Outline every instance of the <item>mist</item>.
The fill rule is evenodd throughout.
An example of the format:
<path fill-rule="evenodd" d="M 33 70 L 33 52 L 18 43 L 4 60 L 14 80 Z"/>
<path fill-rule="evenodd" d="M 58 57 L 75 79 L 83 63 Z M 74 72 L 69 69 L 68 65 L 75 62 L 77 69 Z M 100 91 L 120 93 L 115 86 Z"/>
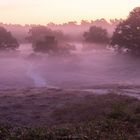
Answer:
<path fill-rule="evenodd" d="M 138 77 L 140 73 L 139 69 L 140 65 L 138 60 L 136 58 L 132 58 L 126 55 L 117 54 L 116 52 L 109 49 L 95 49 L 88 51 L 82 51 L 83 43 L 74 44 L 77 49 L 69 56 L 49 56 L 45 54 L 41 54 L 35 53 L 32 50 L 31 44 L 25 44 L 20 46 L 16 53 L 14 52 L 0 53 L 0 63 L 1 67 L 0 72 L 0 89 L 15 88 L 43 87 L 72 88 L 80 88 L 84 86 L 104 85 L 121 84 L 125 85 L 130 84 L 139 84 L 140 82 Z"/>

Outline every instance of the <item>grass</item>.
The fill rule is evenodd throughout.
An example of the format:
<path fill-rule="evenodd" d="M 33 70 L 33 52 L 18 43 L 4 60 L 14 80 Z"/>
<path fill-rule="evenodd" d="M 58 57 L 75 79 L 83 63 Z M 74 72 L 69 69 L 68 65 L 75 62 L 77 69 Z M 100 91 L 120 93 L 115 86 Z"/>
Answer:
<path fill-rule="evenodd" d="M 139 127 L 137 127 L 137 125 L 127 121 L 123 121 L 115 119 L 109 119 L 105 118 L 101 120 L 95 120 L 84 123 L 72 124 L 67 124 L 59 126 L 54 126 L 50 128 L 46 127 L 31 128 L 21 127 L 15 127 L 3 125 L 0 126 L 0 139 L 3 140 L 71 140 L 75 139 L 82 140 L 127 140 L 139 140 L 140 138 Z"/>
<path fill-rule="evenodd" d="M 43 125 L 35 127 L 35 126 L 30 127 L 20 126 L 5 124 L 0 124 L 0 140 L 139 140 L 140 138 L 140 101 L 134 98 L 130 98 L 130 97 L 112 94 L 99 96 L 95 95 L 87 95 L 76 102 L 67 102 L 62 106 L 56 108 L 51 112 L 51 117 L 54 123 L 50 126 Z"/>

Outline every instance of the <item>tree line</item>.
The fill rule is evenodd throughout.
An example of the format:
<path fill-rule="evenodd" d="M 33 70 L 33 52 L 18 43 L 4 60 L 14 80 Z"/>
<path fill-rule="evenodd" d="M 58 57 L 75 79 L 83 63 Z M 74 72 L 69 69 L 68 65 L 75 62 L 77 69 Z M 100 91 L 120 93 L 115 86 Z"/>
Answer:
<path fill-rule="evenodd" d="M 131 11 L 126 19 L 120 21 L 116 27 L 112 35 L 113 36 L 110 36 L 107 30 L 99 26 L 91 26 L 87 32 L 86 30 L 83 34 L 83 41 L 86 43 L 91 43 L 89 44 L 95 43 L 97 44 L 108 45 L 115 48 L 118 52 L 124 52 L 129 53 L 133 55 L 140 55 L 140 7 L 136 7 Z M 57 30 L 52 30 L 44 26 L 33 26 L 29 31 L 29 36 L 25 38 L 29 41 L 28 42 L 32 43 L 33 50 L 36 52 L 39 52 L 52 54 L 56 53 L 62 54 L 66 54 L 75 49 L 75 47 L 74 46 L 69 44 L 68 41 L 68 36 L 64 35 L 65 34 L 61 31 Z M 4 27 L 0 27 L 0 50 L 13 50 L 18 49 L 19 45 L 18 41 L 14 38 L 11 32 L 7 31 Z"/>

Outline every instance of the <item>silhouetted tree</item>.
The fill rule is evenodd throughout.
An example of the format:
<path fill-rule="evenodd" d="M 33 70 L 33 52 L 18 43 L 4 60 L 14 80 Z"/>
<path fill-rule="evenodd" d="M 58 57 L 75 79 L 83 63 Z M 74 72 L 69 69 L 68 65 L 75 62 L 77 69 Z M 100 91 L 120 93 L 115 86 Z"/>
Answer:
<path fill-rule="evenodd" d="M 46 26 L 36 26 L 32 27 L 29 31 L 29 36 L 26 38 L 32 43 L 34 43 L 39 40 L 44 39 L 45 36 L 54 36 L 57 40 L 61 41 L 65 38 L 62 32 L 58 30 L 54 30 L 56 31 L 49 29 L 51 28 L 47 28 Z"/>
<path fill-rule="evenodd" d="M 46 36 L 45 35 L 44 40 L 37 41 L 35 45 L 33 46 L 33 50 L 36 52 L 46 53 L 50 54 L 54 54 L 61 55 L 59 54 L 63 55 L 66 54 L 70 54 L 70 51 L 75 49 L 75 46 L 68 44 L 62 44 L 64 45 L 60 44 L 62 45 L 58 44 L 58 43 L 55 37 L 53 36 Z"/>
<path fill-rule="evenodd" d="M 38 52 L 49 53 L 53 52 L 57 52 L 58 50 L 57 42 L 54 36 L 46 36 L 45 35 L 44 40 L 37 41 L 35 45 L 33 47 L 34 51 Z"/>
<path fill-rule="evenodd" d="M 51 54 L 53 53 L 62 54 L 70 52 L 70 50 L 73 50 L 72 46 L 65 43 L 66 42 L 61 40 L 65 39 L 63 37 L 63 33 L 60 31 L 54 31 L 44 26 L 34 26 L 36 27 L 32 27 L 29 31 L 29 35 L 28 40 L 30 40 L 32 42 L 33 50 L 37 52 L 47 53 Z"/>
<path fill-rule="evenodd" d="M 122 21 L 123 22 L 120 22 L 118 26 L 116 28 L 113 34 L 111 43 L 117 50 L 121 51 L 125 49 L 126 50 L 132 54 L 136 55 L 140 55 L 140 7 L 136 7 L 138 8 L 134 8 L 130 13 L 127 19 Z"/>
<path fill-rule="evenodd" d="M 0 27 L 0 50 L 13 50 L 17 48 L 18 48 L 19 45 L 16 39 L 12 36 L 11 32 L 8 32 L 4 27 Z"/>
<path fill-rule="evenodd" d="M 100 27 L 94 26 L 90 27 L 90 28 L 88 32 L 84 32 L 83 36 L 85 41 L 89 43 L 95 43 L 102 44 L 106 44 L 109 42 L 109 38 L 108 35 L 107 30 Z"/>

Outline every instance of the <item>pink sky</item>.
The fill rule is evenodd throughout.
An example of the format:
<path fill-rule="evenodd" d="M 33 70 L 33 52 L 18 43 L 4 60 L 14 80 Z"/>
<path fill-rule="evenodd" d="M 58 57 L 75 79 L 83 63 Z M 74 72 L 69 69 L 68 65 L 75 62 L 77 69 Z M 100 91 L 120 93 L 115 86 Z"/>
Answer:
<path fill-rule="evenodd" d="M 112 19 L 115 18 L 125 18 L 134 7 L 140 6 L 140 0 L 0 0 L 0 7 L 1 11 L 0 16 L 0 22 L 8 23 L 29 24 L 46 24 L 50 22 L 58 23 L 62 23 L 70 21 L 75 21 L 80 22 L 82 19 L 87 20 L 94 20 L 98 18 Z"/>

